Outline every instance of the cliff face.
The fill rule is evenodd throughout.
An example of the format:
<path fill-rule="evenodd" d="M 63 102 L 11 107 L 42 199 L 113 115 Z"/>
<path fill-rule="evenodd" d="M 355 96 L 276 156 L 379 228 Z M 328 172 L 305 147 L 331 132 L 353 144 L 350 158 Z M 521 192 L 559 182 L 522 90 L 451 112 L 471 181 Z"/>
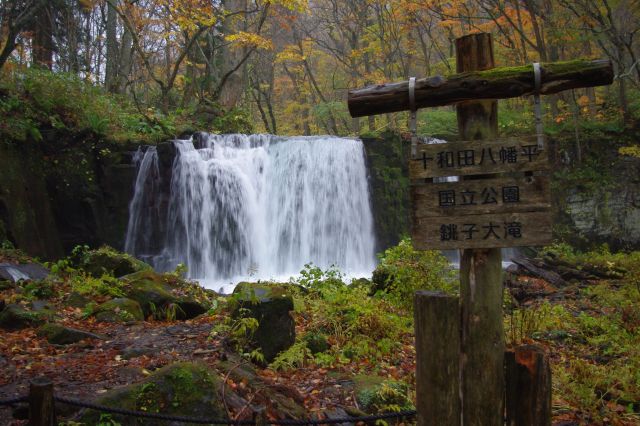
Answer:
<path fill-rule="evenodd" d="M 0 142 L 0 240 L 7 239 L 30 254 L 45 259 L 56 259 L 79 244 L 99 245 L 104 243 L 122 248 L 128 217 L 128 204 L 132 194 L 135 172 L 131 157 L 134 146 L 115 145 L 104 141 L 96 140 L 89 134 L 71 134 L 59 131 L 43 133 L 45 139 L 39 142 L 31 141 L 20 143 Z"/>
<path fill-rule="evenodd" d="M 399 242 L 403 235 L 408 235 L 410 231 L 410 225 L 408 164 L 409 146 L 398 134 L 389 133 L 380 138 L 362 138 L 365 150 L 376 239 L 376 252 L 381 252 Z"/>
<path fill-rule="evenodd" d="M 572 243 L 581 246 L 590 246 L 606 243 L 613 249 L 632 250 L 640 250 L 640 159 L 628 158 L 621 158 L 613 164 L 609 171 L 611 177 L 603 182 L 592 182 L 589 189 L 574 187 L 568 188 L 564 185 L 558 185 L 560 192 L 554 193 L 558 211 L 558 234 Z"/>

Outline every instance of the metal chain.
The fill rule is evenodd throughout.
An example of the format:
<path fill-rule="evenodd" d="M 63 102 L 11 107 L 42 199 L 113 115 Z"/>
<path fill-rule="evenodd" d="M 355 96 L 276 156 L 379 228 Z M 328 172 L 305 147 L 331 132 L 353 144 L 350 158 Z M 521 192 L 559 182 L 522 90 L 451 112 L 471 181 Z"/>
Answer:
<path fill-rule="evenodd" d="M 99 404 L 85 402 L 58 396 L 54 396 L 54 399 L 59 402 L 83 408 L 87 408 L 108 413 L 121 414 L 127 416 L 158 419 L 161 420 L 203 424 L 232 425 L 254 425 L 257 423 L 253 420 L 233 420 L 211 419 L 197 418 L 186 416 L 176 416 L 158 413 L 150 413 L 111 407 Z M 368 422 L 385 419 L 412 417 L 416 415 L 416 410 L 407 410 L 394 413 L 387 413 L 383 414 L 357 417 L 350 417 L 330 419 L 280 420 L 272 421 L 267 421 L 265 424 L 287 426 L 293 426 L 314 425 L 347 423 Z M 26 396 L 19 400 L 26 400 Z"/>
<path fill-rule="evenodd" d="M 544 149 L 544 134 L 542 118 L 541 103 L 540 97 L 541 81 L 541 72 L 540 63 L 534 61 L 533 65 L 534 77 L 534 106 L 535 118 L 536 130 L 538 149 Z"/>
<path fill-rule="evenodd" d="M 7 406 L 12 405 L 14 404 L 28 401 L 28 397 L 26 396 L 20 396 L 22 397 L 18 397 L 7 399 L 0 399 L 0 406 Z"/>

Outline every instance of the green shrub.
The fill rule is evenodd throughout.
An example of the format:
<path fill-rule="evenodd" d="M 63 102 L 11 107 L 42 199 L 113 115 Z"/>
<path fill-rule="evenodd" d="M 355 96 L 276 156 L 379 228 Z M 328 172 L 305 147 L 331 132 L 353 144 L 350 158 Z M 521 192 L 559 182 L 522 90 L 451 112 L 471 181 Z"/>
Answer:
<path fill-rule="evenodd" d="M 458 291 L 457 273 L 452 267 L 447 259 L 438 251 L 433 250 L 427 251 L 419 251 L 414 249 L 409 238 L 405 238 L 396 246 L 388 249 L 380 256 L 380 263 L 374 273 L 374 281 L 378 283 L 377 291 L 398 306 L 411 310 L 413 309 L 413 296 L 416 290 L 424 290 L 441 291 L 453 294 Z"/>

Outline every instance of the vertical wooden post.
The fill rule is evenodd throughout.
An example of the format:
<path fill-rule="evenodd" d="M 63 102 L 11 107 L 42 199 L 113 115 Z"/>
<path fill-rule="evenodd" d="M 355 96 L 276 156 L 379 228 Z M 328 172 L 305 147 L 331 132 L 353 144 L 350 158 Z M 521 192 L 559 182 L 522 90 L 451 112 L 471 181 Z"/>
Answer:
<path fill-rule="evenodd" d="M 54 426 L 58 423 L 56 421 L 53 393 L 53 384 L 47 377 L 40 377 L 35 379 L 30 383 L 29 402 L 29 426 Z"/>
<path fill-rule="evenodd" d="M 531 345 L 518 346 L 514 351 L 510 351 L 505 354 L 506 384 L 506 426 L 551 426 L 551 398 L 552 392 L 550 364 L 546 355 L 541 348 Z"/>
<path fill-rule="evenodd" d="M 504 352 L 505 348 L 503 328 L 502 305 L 502 284 L 501 253 L 500 249 L 464 249 L 462 253 L 460 267 L 462 328 L 460 365 L 461 373 L 462 416 L 464 425 L 495 426 L 504 424 Z M 497 137 L 497 101 L 465 101 L 457 106 L 458 129 L 461 137 L 465 140 L 476 140 Z M 489 69 L 494 67 L 492 38 L 490 34 L 483 33 L 469 35 L 456 40 L 457 72 L 463 72 Z M 481 230 L 484 224 L 478 224 Z"/>
<path fill-rule="evenodd" d="M 460 426 L 459 352 L 460 344 L 460 325 L 459 298 L 441 293 L 424 291 L 416 291 L 414 299 L 414 307 L 416 350 L 416 393 L 418 426 Z"/>
<path fill-rule="evenodd" d="M 262 406 L 259 406 L 254 410 L 253 415 L 253 421 L 255 422 L 255 426 L 267 426 L 267 420 L 268 422 L 266 407 Z"/>

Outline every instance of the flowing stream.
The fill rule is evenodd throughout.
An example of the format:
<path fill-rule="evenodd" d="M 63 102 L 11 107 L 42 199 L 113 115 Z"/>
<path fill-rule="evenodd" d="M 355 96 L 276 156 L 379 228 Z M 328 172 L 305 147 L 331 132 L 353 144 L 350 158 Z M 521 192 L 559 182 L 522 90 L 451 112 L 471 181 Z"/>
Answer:
<path fill-rule="evenodd" d="M 268 135 L 209 135 L 197 140 L 197 149 L 192 139 L 173 141 L 176 152 L 169 178 L 161 173 L 159 154 L 154 146 L 135 154 L 138 167 L 134 196 L 130 204 L 129 221 L 125 246 L 126 251 L 150 263 L 158 270 L 170 270 L 180 263 L 187 265 L 189 277 L 199 280 L 209 287 L 229 291 L 238 280 L 280 278 L 297 275 L 307 262 L 325 268 L 335 265 L 348 275 L 369 275 L 375 266 L 373 226 L 363 146 L 361 140 L 332 137 L 279 137 Z"/>

